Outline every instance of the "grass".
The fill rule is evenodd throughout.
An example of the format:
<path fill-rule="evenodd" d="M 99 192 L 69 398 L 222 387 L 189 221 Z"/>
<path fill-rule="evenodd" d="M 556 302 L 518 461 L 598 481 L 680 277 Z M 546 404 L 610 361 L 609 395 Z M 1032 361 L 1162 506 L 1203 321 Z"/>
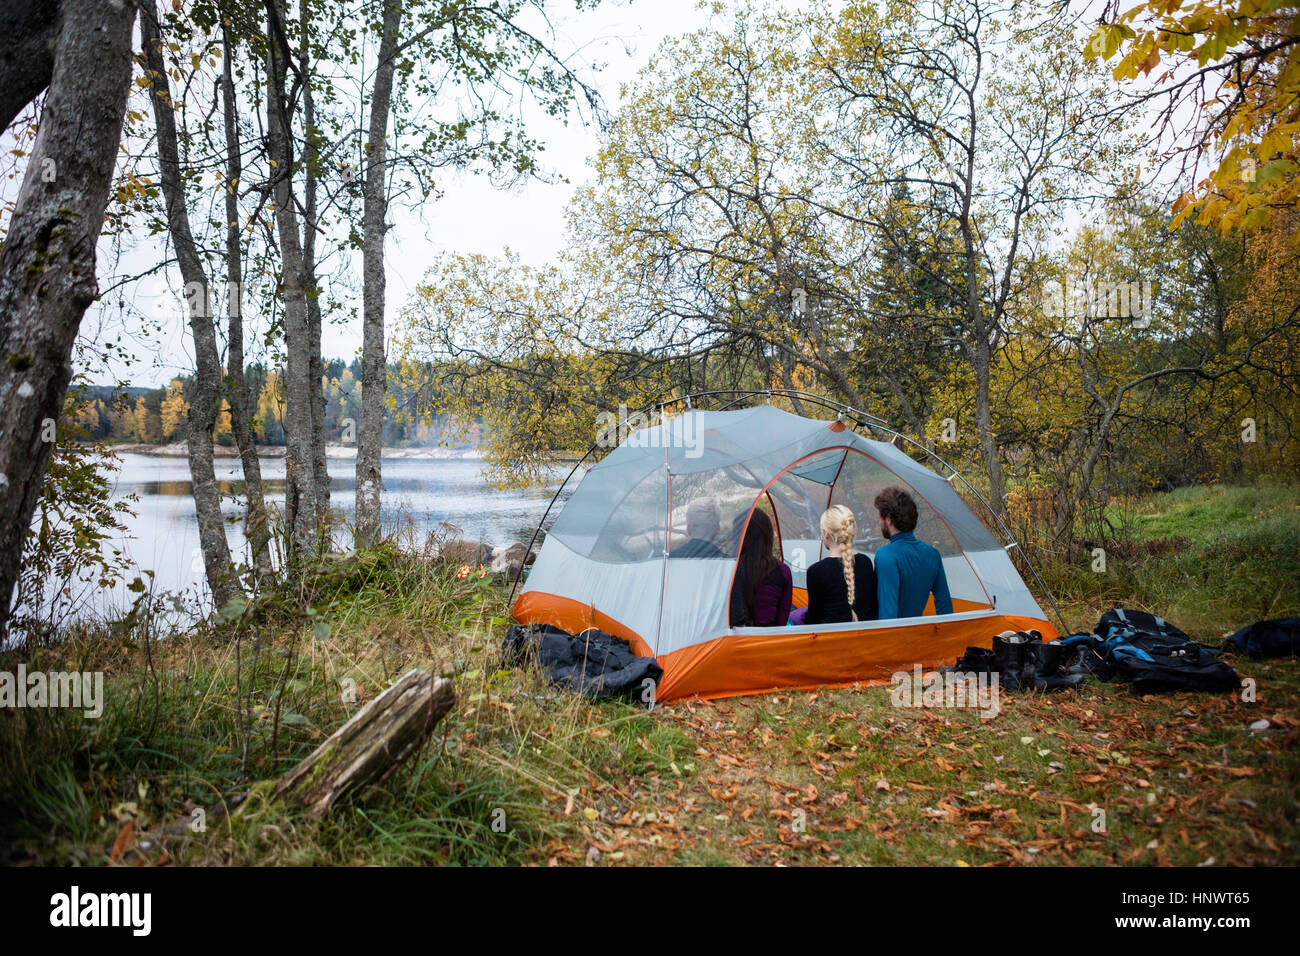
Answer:
<path fill-rule="evenodd" d="M 1297 486 L 1271 485 L 1248 487 L 1214 485 L 1158 494 L 1112 508 L 1109 518 L 1119 532 L 1115 540 L 1104 542 L 1105 571 L 1094 571 L 1095 555 L 1090 551 L 1073 563 L 1050 563 L 1039 569 L 1063 608 L 1070 626 L 1088 630 L 1102 611 L 1117 604 L 1158 612 L 1201 641 L 1215 640 L 1252 621 L 1296 613 L 1300 580 L 1300 490 Z"/>
<path fill-rule="evenodd" d="M 102 865 L 118 860 L 141 834 L 252 792 L 236 812 L 147 854 L 148 862 L 180 864 L 948 864 L 1289 864 L 1299 857 L 1300 669 L 1294 660 L 1229 660 L 1256 684 L 1257 698 L 1189 693 L 1140 697 L 1123 685 L 1093 684 L 1064 695 L 1002 694 L 998 716 L 982 721 L 975 711 L 893 707 L 888 687 L 789 692 L 711 702 L 681 701 L 649 712 L 622 702 L 592 703 L 555 691 L 529 669 L 503 670 L 499 664 L 506 595 L 499 585 L 392 543 L 357 557 L 331 560 L 298 591 L 265 593 L 232 619 L 155 640 L 147 616 L 121 632 L 86 632 L 31 653 L 26 670 L 103 670 L 108 698 L 100 720 L 52 709 L 0 710 L 0 863 Z M 1151 497 L 1116 510 L 1123 536 L 1107 544 L 1108 568 L 1042 567 L 1071 623 L 1087 627 L 1112 604 L 1155 609 L 1209 644 L 1251 619 L 1299 613 L 1300 488 L 1210 488 Z M 316 820 L 268 800 L 264 783 L 292 766 L 377 692 L 415 665 L 456 679 L 459 700 L 428 742 L 390 777 Z M 17 657 L 0 656 L 0 670 L 15 670 Z"/>

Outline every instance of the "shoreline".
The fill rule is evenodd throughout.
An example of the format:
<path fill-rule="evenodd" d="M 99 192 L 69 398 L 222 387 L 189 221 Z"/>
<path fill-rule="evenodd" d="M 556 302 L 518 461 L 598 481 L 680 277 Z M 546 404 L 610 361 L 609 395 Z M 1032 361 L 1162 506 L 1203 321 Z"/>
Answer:
<path fill-rule="evenodd" d="M 446 460 L 463 460 L 482 461 L 482 455 L 479 448 L 411 447 L 386 447 L 381 450 L 381 458 L 386 459 Z M 121 443 L 108 445 L 109 451 L 155 457 L 186 458 L 188 453 L 186 442 L 176 442 L 168 444 Z M 357 452 L 356 445 L 327 444 L 325 451 L 326 459 L 355 459 Z M 257 445 L 256 450 L 259 458 L 273 459 L 284 458 L 287 450 L 284 445 Z M 213 451 L 214 458 L 239 458 L 239 451 L 236 446 L 215 445 Z"/>

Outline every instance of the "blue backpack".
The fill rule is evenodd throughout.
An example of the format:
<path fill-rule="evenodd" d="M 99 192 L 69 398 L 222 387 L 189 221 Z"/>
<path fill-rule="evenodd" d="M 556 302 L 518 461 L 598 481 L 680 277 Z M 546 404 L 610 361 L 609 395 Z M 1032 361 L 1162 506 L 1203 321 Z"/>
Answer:
<path fill-rule="evenodd" d="M 1220 651 L 1195 642 L 1184 632 L 1161 617 L 1146 612 L 1116 608 L 1103 614 L 1092 634 L 1073 635 L 1061 641 L 1068 646 L 1091 649 L 1092 669 L 1103 680 L 1129 680 L 1140 693 L 1182 689 L 1217 691 L 1233 690 L 1240 686 L 1240 677 L 1234 669 L 1217 659 Z"/>

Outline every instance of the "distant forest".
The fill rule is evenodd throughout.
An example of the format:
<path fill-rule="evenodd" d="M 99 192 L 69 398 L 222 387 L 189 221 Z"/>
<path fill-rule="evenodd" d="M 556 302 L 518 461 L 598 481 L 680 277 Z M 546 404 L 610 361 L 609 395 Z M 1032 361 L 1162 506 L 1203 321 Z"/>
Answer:
<path fill-rule="evenodd" d="M 72 403 L 85 438 L 108 442 L 132 442 L 162 444 L 184 441 L 194 383 L 192 374 L 175 377 L 166 387 L 83 385 Z M 478 424 L 471 424 L 467 430 L 456 431 L 440 416 L 419 413 L 420 399 L 409 375 L 402 377 L 399 365 L 388 365 L 387 400 L 383 424 L 384 446 L 421 446 L 442 443 L 452 447 L 478 444 Z M 333 444 L 355 444 L 361 418 L 360 360 L 331 359 L 323 362 L 322 389 L 324 393 L 326 441 Z M 265 445 L 285 445 L 283 372 L 255 363 L 245 370 L 250 395 L 256 396 L 252 426 L 257 443 Z M 234 446 L 229 405 L 223 400 L 214 435 L 218 445 Z"/>

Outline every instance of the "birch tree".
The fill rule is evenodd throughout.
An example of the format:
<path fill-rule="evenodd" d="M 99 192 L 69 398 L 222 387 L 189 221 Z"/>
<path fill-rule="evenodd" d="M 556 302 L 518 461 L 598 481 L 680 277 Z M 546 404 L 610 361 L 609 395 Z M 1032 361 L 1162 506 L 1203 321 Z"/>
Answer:
<path fill-rule="evenodd" d="M 286 525 L 294 558 L 303 558 L 315 554 L 319 541 L 317 473 L 313 456 L 312 437 L 314 396 L 320 389 L 319 377 L 313 380 L 307 282 L 301 228 L 293 187 L 294 151 L 292 118 L 295 103 L 286 84 L 293 52 L 286 31 L 284 0 L 266 0 L 266 109 L 267 153 L 272 168 L 270 188 L 281 260 L 281 293 L 283 306 L 286 365 L 284 376 L 287 486 L 286 499 Z"/>
<path fill-rule="evenodd" d="M 196 368 L 185 435 L 205 573 L 216 607 L 222 608 L 237 590 L 225 529 L 213 460 L 214 434 L 222 399 L 223 377 L 212 312 L 213 298 L 208 276 L 192 233 L 180 161 L 175 117 L 157 12 L 150 1 L 143 9 L 141 24 L 151 103 L 155 116 L 162 191 L 166 207 L 168 230 L 184 282 Z"/>
<path fill-rule="evenodd" d="M 387 149 L 388 125 L 404 0 L 384 0 L 378 60 L 370 103 L 363 210 L 363 332 L 362 359 L 362 411 L 357 450 L 355 504 L 357 543 L 368 546 L 376 541 L 380 530 L 379 514 L 382 473 L 382 432 L 386 384 L 384 239 L 387 207 Z"/>
<path fill-rule="evenodd" d="M 136 9 L 122 0 L 64 0 L 58 5 L 51 70 L 39 130 L 0 255 L 0 417 L 0 627 L 7 621 L 19 564 L 54 438 L 52 430 L 61 413 L 72 372 L 70 357 L 84 311 L 97 296 L 96 250 L 116 164 L 131 73 L 131 31 Z M 38 82 L 19 78 L 27 64 L 9 55 L 18 36 L 9 34 L 0 43 L 7 51 L 0 63 L 0 87 L 13 102 L 39 93 Z"/>
<path fill-rule="evenodd" d="M 363 297 L 362 411 L 356 467 L 356 527 L 359 544 L 372 544 L 378 536 L 382 477 L 382 428 L 387 396 L 386 365 L 384 241 L 390 190 L 400 167 L 418 182 L 422 199 L 430 194 L 429 178 L 442 168 L 481 165 L 526 176 L 538 172 L 535 156 L 539 145 L 527 135 L 522 103 L 530 100 L 552 116 L 565 112 L 577 103 L 599 118 L 599 99 L 556 46 L 554 34 L 525 27 L 529 13 L 549 24 L 546 0 L 503 0 L 487 4 L 383 0 L 376 28 L 379 40 L 365 144 L 362 222 Z M 412 116 L 410 102 L 417 95 L 436 101 L 458 96 L 456 118 Z M 516 107 L 516 117 L 506 117 L 493 103 L 493 94 L 505 94 Z M 398 78 L 411 90 L 405 97 L 393 85 Z"/>
<path fill-rule="evenodd" d="M 242 218 L 239 200 L 239 189 L 243 179 L 241 147 L 233 68 L 235 50 L 229 28 L 222 26 L 222 73 L 220 82 L 226 163 L 224 180 L 225 246 L 228 300 L 227 373 L 231 421 L 244 475 L 246 506 L 245 531 L 254 565 L 264 567 L 269 563 L 268 544 L 270 533 L 261 477 L 260 463 L 252 430 L 251 399 L 245 373 L 243 308 L 245 299 L 243 269 Z"/>

